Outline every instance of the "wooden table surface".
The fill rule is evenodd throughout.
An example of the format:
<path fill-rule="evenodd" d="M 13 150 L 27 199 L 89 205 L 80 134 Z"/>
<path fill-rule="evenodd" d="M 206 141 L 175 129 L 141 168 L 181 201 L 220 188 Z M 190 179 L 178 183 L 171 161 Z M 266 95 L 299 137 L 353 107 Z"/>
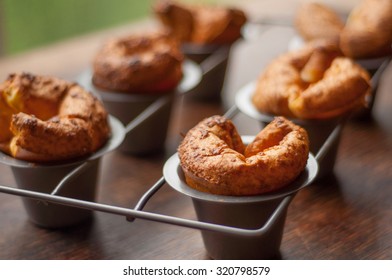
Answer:
<path fill-rule="evenodd" d="M 350 120 L 344 128 L 334 172 L 299 192 L 289 207 L 281 248 L 281 259 L 392 259 L 392 93 L 392 66 L 383 74 L 372 116 L 367 120 Z M 199 231 L 182 227 L 141 220 L 130 223 L 123 217 L 105 213 L 95 212 L 92 220 L 80 226 L 61 230 L 49 230 L 37 227 L 27 219 L 20 197 L 0 193 L 0 259 L 208 259 Z M 288 44 L 295 34 L 291 27 L 271 26 L 258 36 L 239 42 L 232 49 L 223 95 L 223 103 L 201 102 L 186 98 L 177 99 L 172 116 L 166 152 L 146 157 L 131 156 L 115 151 L 105 156 L 102 162 L 97 202 L 124 207 L 133 207 L 143 193 L 162 176 L 162 168 L 166 158 L 174 152 L 181 134 L 205 117 L 224 113 L 233 103 L 234 97 L 239 88 L 256 78 L 265 65 L 275 56 L 287 50 Z M 0 60 L 1 79 L 5 79 L 5 73 L 17 70 L 31 70 L 73 79 L 88 66 L 95 45 L 105 37 L 99 32 L 81 40 L 58 45 L 25 55 Z M 152 199 L 144 210 L 152 212 L 193 219 L 195 215 L 191 201 L 165 185 Z M 242 134 L 256 134 L 259 128 L 258 123 L 239 113 L 233 120 Z M 0 165 L 0 185 L 16 186 L 9 167 Z M 65 54 L 76 58 L 74 62 L 66 61 Z"/>

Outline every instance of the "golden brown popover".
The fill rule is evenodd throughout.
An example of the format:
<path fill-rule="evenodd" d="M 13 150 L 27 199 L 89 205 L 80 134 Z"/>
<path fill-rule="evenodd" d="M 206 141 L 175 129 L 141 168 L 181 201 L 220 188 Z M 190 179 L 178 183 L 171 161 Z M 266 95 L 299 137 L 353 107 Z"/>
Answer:
<path fill-rule="evenodd" d="M 344 55 L 352 58 L 359 59 L 385 56 L 386 55 L 391 55 L 392 35 L 392 0 L 362 0 L 349 14 L 347 20 L 341 21 L 339 15 L 332 9 L 321 3 L 306 3 L 300 6 L 295 17 L 295 25 L 300 35 L 307 41 L 322 39 L 333 39 L 337 40 Z"/>
<path fill-rule="evenodd" d="M 110 130 L 107 113 L 99 100 L 76 84 L 53 77 L 35 75 L 28 73 L 12 74 L 0 85 L 0 119 L 1 123 L 0 138 L 0 150 L 16 158 L 29 161 L 39 162 L 62 161 L 82 157 L 90 154 L 97 150 L 105 144 L 110 134 Z"/>
<path fill-rule="evenodd" d="M 294 23 L 297 30 L 306 41 L 321 39 L 325 39 L 332 40 L 338 42 L 340 34 L 344 26 L 344 22 L 334 10 L 320 3 L 311 2 L 302 4 L 298 10 L 295 16 Z"/>
<path fill-rule="evenodd" d="M 326 41 L 314 41 L 300 49 L 286 53 L 273 60 L 260 75 L 257 82 L 256 89 L 252 97 L 252 102 L 257 109 L 264 113 L 302 119 L 322 119 L 336 117 L 365 104 L 365 96 L 369 94 L 370 78 L 368 73 L 351 59 L 341 56 L 339 48 L 336 44 Z"/>
<path fill-rule="evenodd" d="M 134 34 L 109 40 L 97 54 L 93 63 L 93 84 L 98 87 L 106 90 L 130 93 L 163 93 L 173 90 L 179 83 L 183 75 L 182 69 L 183 55 L 179 48 L 178 42 L 163 32 L 149 32 L 142 34 Z"/>
<path fill-rule="evenodd" d="M 296 179 L 299 174 L 303 171 L 307 163 L 309 148 L 308 136 L 305 130 L 282 117 L 277 117 L 258 134 L 253 142 L 245 146 L 233 123 L 224 117 L 220 116 L 214 116 L 205 119 L 189 130 L 178 149 L 180 164 L 184 173 L 186 182 L 189 186 L 200 191 L 214 194 L 236 196 L 257 195 L 277 190 L 286 186 Z"/>
<path fill-rule="evenodd" d="M 247 20 L 245 13 L 241 10 L 236 8 L 231 8 L 207 5 L 187 5 L 178 3 L 174 1 L 165 0 L 156 2 L 154 9 L 155 13 L 165 27 L 170 31 L 172 35 L 183 43 L 208 44 L 230 44 L 241 37 L 241 29 Z"/>
<path fill-rule="evenodd" d="M 359 5 L 352 10 L 348 18 L 345 26 L 340 36 L 340 46 L 343 52 L 347 56 L 357 58 L 367 58 L 387 55 L 391 55 L 392 41 L 392 0 L 363 0 Z"/>

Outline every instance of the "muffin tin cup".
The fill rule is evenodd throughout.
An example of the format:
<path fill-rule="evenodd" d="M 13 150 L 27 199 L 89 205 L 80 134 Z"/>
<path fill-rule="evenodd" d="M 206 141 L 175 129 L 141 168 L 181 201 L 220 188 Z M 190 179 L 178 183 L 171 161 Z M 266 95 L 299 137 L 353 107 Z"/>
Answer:
<path fill-rule="evenodd" d="M 321 120 L 310 120 L 292 119 L 290 120 L 304 128 L 308 133 L 310 144 L 310 151 L 315 154 L 319 164 L 319 173 L 318 178 L 321 178 L 333 172 L 341 136 L 341 132 L 344 124 L 348 116 L 342 116 L 340 117 Z M 274 115 L 264 114 L 258 111 L 253 104 L 251 98 L 254 92 L 256 86 L 256 82 L 252 82 L 240 89 L 235 98 L 236 105 L 241 112 L 250 117 L 260 122 L 262 128 L 267 125 L 274 119 Z"/>
<path fill-rule="evenodd" d="M 206 101 L 221 101 L 221 94 L 224 84 L 231 47 L 231 45 L 215 46 L 217 45 L 201 45 L 183 44 L 182 49 L 183 53 L 190 59 L 199 64 L 201 68 L 203 77 L 198 86 L 189 93 L 189 97 L 195 100 Z"/>
<path fill-rule="evenodd" d="M 92 73 L 89 69 L 79 77 L 79 83 L 87 89 L 101 98 L 104 105 L 108 112 L 119 119 L 126 127 L 126 136 L 123 142 L 119 148 L 120 151 L 134 155 L 144 155 L 156 153 L 162 151 L 165 147 L 165 143 L 174 101 L 177 94 L 186 94 L 200 82 L 201 76 L 201 70 L 194 62 L 186 61 L 183 66 L 184 76 L 182 80 L 176 89 L 169 92 L 158 94 L 151 93 L 147 94 L 132 94 L 116 92 L 110 92 L 99 89 L 92 84 Z"/>
<path fill-rule="evenodd" d="M 174 154 L 166 163 L 164 167 L 164 176 L 168 184 L 177 191 L 191 198 L 197 217 L 198 221 L 226 226 L 236 228 L 253 230 L 260 229 L 257 234 L 235 234 L 229 231 L 202 230 L 202 237 L 206 250 L 211 258 L 216 259 L 274 259 L 280 257 L 280 249 L 287 212 L 288 206 L 298 191 L 311 183 L 316 177 L 318 170 L 318 164 L 314 157 L 310 154 L 306 168 L 297 179 L 288 186 L 278 191 L 256 196 L 230 196 L 216 195 L 198 191 L 189 187 L 185 182 L 185 178 L 179 163 L 178 155 Z M 243 137 L 245 143 L 249 143 L 251 139 L 250 137 Z"/>
<path fill-rule="evenodd" d="M 119 118 L 126 127 L 127 134 L 123 142 L 119 148 L 120 151 L 134 155 L 143 155 L 157 153 L 164 149 L 174 98 L 174 92 L 169 92 L 164 96 L 150 96 L 146 97 L 141 95 L 136 98 L 132 95 L 131 99 L 128 95 L 122 94 L 116 96 L 116 100 L 112 100 L 108 95 L 101 94 L 105 108 L 112 114 Z M 150 113 L 144 119 L 142 125 L 135 126 L 133 122 L 146 110 Z"/>
<path fill-rule="evenodd" d="M 30 220 L 36 225 L 47 228 L 60 228 L 72 226 L 82 223 L 92 217 L 92 211 L 81 209 L 44 202 L 22 197 L 22 201 Z M 51 166 L 37 166 L 30 168 L 11 167 L 12 172 L 16 181 L 17 187 L 32 191 L 37 191 L 47 193 L 51 193 L 60 181 L 69 173 L 80 166 L 80 163 L 72 163 L 74 164 Z M 91 162 L 85 170 L 64 187 L 64 191 L 60 193 L 63 196 L 75 198 L 90 201 L 95 201 L 96 189 L 100 163 L 100 158 Z"/>
<path fill-rule="evenodd" d="M 369 59 L 360 59 L 355 61 L 370 73 L 371 77 L 371 94 L 367 98 L 366 103 L 367 101 L 367 106 L 361 109 L 352 116 L 358 119 L 370 117 L 375 103 L 378 90 L 379 82 L 385 70 L 388 66 L 392 58 L 392 54 L 391 56 Z"/>
<path fill-rule="evenodd" d="M 86 159 L 59 164 L 42 164 L 32 163 L 16 159 L 2 153 L 0 155 L 0 162 L 11 167 L 17 187 L 21 189 L 49 194 L 74 198 L 87 201 L 94 201 L 96 193 L 101 159 L 103 155 L 117 147 L 122 141 L 125 135 L 124 128 L 119 121 L 112 117 L 109 117 L 112 134 L 106 145 Z M 92 212 L 88 210 L 35 200 L 28 198 L 22 198 L 23 203 L 27 214 L 30 220 L 35 224 L 41 227 L 54 229 L 74 226 L 83 222 L 92 217 Z"/>
<path fill-rule="evenodd" d="M 192 199 L 193 205 L 199 221 L 225 225 L 240 228 L 253 229 L 258 228 L 267 223 L 270 218 L 279 205 L 283 205 L 279 210 L 273 224 L 270 225 L 265 233 L 256 237 L 245 237 L 222 233 L 221 232 L 205 231 L 201 232 L 204 245 L 209 256 L 213 259 L 275 259 L 280 257 L 280 248 L 283 235 L 283 231 L 287 214 L 287 210 L 289 203 L 283 203 L 283 199 L 254 203 L 238 203 L 233 205 L 221 203 L 212 203 L 197 199 Z"/>

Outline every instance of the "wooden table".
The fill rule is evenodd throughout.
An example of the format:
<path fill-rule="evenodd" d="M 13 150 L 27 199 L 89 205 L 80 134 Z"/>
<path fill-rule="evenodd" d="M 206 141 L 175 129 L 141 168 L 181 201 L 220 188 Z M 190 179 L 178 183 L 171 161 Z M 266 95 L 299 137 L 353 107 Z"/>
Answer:
<path fill-rule="evenodd" d="M 392 67 L 388 67 L 383 76 L 372 116 L 369 120 L 351 120 L 344 128 L 334 173 L 300 191 L 289 207 L 281 249 L 281 259 L 392 259 L 392 93 Z M 96 212 L 92 221 L 77 227 L 60 230 L 49 230 L 37 227 L 29 222 L 19 197 L 0 193 L 0 259 L 208 259 L 199 230 L 140 220 L 130 223 L 120 216 Z M 125 207 L 133 207 L 143 193 L 162 176 L 162 168 L 166 158 L 174 152 L 180 138 L 179 134 L 185 132 L 204 117 L 224 113 L 233 103 L 235 94 L 242 86 L 255 79 L 263 68 L 273 57 L 287 50 L 288 43 L 295 34 L 292 28 L 271 26 L 268 30 L 250 40 L 240 41 L 232 50 L 222 104 L 203 102 L 178 98 L 173 114 L 165 153 L 144 157 L 131 156 L 115 151 L 103 158 L 101 169 L 97 201 L 107 204 Z M 5 73 L 17 70 L 30 70 L 72 79 L 87 67 L 95 45 L 111 32 L 90 35 L 84 38 L 16 57 L 0 60 L 1 78 L 5 79 Z M 144 210 L 159 213 L 193 219 L 195 215 L 191 201 L 165 185 L 150 201 Z M 233 120 L 242 134 L 254 134 L 260 129 L 257 122 L 239 113 Z M 15 186 L 10 169 L 0 164 L 0 185 Z M 64 55 L 69 55 L 75 60 L 69 61 Z M 124 27 L 121 32 L 132 28 Z"/>

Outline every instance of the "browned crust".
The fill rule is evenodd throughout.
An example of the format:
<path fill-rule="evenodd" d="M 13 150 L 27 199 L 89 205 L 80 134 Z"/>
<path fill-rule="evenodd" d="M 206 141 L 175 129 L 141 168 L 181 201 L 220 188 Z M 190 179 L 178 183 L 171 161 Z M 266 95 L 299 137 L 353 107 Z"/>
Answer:
<path fill-rule="evenodd" d="M 164 93 L 172 90 L 177 86 L 183 76 L 182 69 L 183 56 L 176 41 L 170 38 L 164 33 L 151 33 L 149 34 L 136 34 L 118 38 L 108 41 L 97 54 L 94 60 L 93 67 L 93 82 L 96 86 L 107 90 L 131 93 Z"/>
<path fill-rule="evenodd" d="M 153 11 L 161 22 L 169 31 L 171 35 L 180 42 L 188 42 L 191 40 L 192 34 L 191 30 L 194 30 L 194 25 L 192 11 L 185 6 L 176 4 L 171 1 L 157 1 L 153 7 Z"/>
<path fill-rule="evenodd" d="M 392 1 L 388 0 L 363 0 L 358 6 L 353 9 L 348 18 L 345 27 L 340 36 L 340 46 L 344 54 L 350 57 L 359 58 L 366 58 L 387 55 L 391 55 L 392 33 Z"/>
<path fill-rule="evenodd" d="M 60 161 L 85 156 L 92 153 L 104 145 L 110 135 L 110 130 L 107 118 L 108 116 L 101 102 L 78 85 L 55 78 L 44 76 L 38 76 L 27 73 L 13 74 L 1 85 L 0 94 L 8 113 L 2 120 L 6 121 L 7 130 L 0 132 L 1 150 L 19 159 L 38 162 Z"/>
<path fill-rule="evenodd" d="M 180 4 L 174 1 L 163 0 L 156 3 L 154 7 L 154 11 L 163 24 L 170 30 L 171 34 L 182 42 L 201 44 L 230 44 L 241 37 L 241 29 L 247 20 L 245 13 L 241 9 L 214 6 L 200 5 L 188 5 Z"/>
<path fill-rule="evenodd" d="M 309 151 L 308 137 L 305 130 L 282 117 L 278 117 L 260 132 L 252 143 L 245 147 L 236 129 L 231 121 L 221 116 L 213 116 L 202 121 L 189 131 L 178 148 L 178 152 L 181 166 L 184 172 L 187 184 L 193 188 L 205 192 L 222 195 L 256 195 L 280 189 L 292 182 L 304 169 L 306 165 Z"/>
<path fill-rule="evenodd" d="M 5 96 L 4 91 L 4 84 L 0 84 L 0 145 L 3 143 L 8 142 L 10 138 L 11 140 L 12 134 L 10 130 L 9 131 L 9 126 L 14 110 L 8 106 Z"/>
<path fill-rule="evenodd" d="M 339 116 L 365 103 L 365 96 L 369 94 L 370 84 L 370 77 L 365 70 L 348 58 L 341 57 L 337 45 L 327 41 L 315 41 L 298 50 L 287 53 L 275 59 L 260 75 L 252 101 L 256 108 L 262 112 L 271 114 L 304 119 L 321 119 Z"/>
<path fill-rule="evenodd" d="M 295 26 L 300 35 L 306 40 L 308 41 L 320 39 L 324 39 L 333 40 L 338 42 L 340 33 L 344 27 L 344 22 L 334 10 L 320 3 L 311 2 L 309 3 L 303 3 L 299 8 L 296 13 L 294 21 Z"/>
<path fill-rule="evenodd" d="M 320 3 L 306 3 L 300 6 L 295 16 L 295 26 L 299 34 L 307 41 L 321 39 L 326 39 L 333 40 L 339 43 L 341 49 L 345 56 L 351 57 L 356 59 L 365 58 L 379 57 L 391 54 L 392 34 L 392 1 L 388 0 L 362 0 L 350 13 L 346 21 L 342 21 L 334 10 Z"/>
<path fill-rule="evenodd" d="M 359 106 L 366 104 L 364 99 L 370 87 L 369 83 L 369 78 L 362 68 L 351 60 L 347 58 L 340 57 L 334 59 L 330 67 L 326 70 L 322 80 L 312 84 L 298 95 L 293 94 L 289 98 L 289 107 L 291 111 L 297 118 L 306 119 L 319 119 L 336 117 L 345 113 Z"/>

